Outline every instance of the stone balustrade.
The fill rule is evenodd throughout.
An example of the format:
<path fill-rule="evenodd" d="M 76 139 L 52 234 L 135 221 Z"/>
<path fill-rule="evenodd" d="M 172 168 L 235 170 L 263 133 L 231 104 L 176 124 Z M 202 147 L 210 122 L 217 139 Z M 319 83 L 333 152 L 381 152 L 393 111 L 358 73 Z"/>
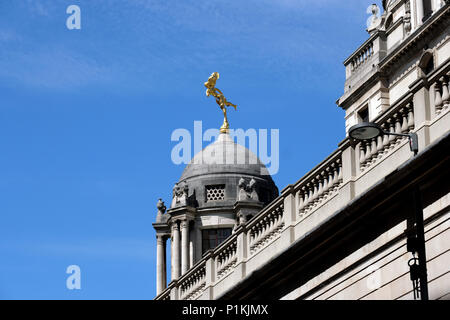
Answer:
<path fill-rule="evenodd" d="M 170 292 L 171 294 L 170 290 L 168 290 L 166 289 L 165 291 L 160 294 L 162 295 L 159 295 L 158 300 L 164 301 L 168 301 L 172 300 L 170 298 Z"/>
<path fill-rule="evenodd" d="M 337 192 L 343 180 L 342 171 L 341 151 L 336 151 L 315 169 L 302 179 L 294 185 L 297 210 L 297 212 L 301 219 L 310 213 Z"/>
<path fill-rule="evenodd" d="M 434 84 L 434 102 L 435 114 L 438 115 L 448 109 L 450 105 L 450 70 L 445 76 L 441 76 Z"/>
<path fill-rule="evenodd" d="M 351 60 L 351 70 L 352 72 L 356 70 L 360 66 L 364 64 L 373 56 L 374 52 L 374 46 L 373 42 L 369 42 L 364 46 L 357 51 L 354 56 Z"/>
<path fill-rule="evenodd" d="M 365 140 L 359 143 L 357 148 L 359 152 L 359 166 L 361 173 L 381 159 L 385 157 L 398 145 L 403 141 L 408 140 L 408 138 L 406 137 L 391 135 L 383 135 L 370 140 Z M 375 122 L 381 125 L 384 131 L 392 133 L 402 134 L 406 134 L 414 130 L 414 109 L 412 100 L 405 103 L 395 108 L 391 109 L 388 113 L 384 114 L 378 119 Z"/>
<path fill-rule="evenodd" d="M 182 277 L 178 283 L 180 290 L 180 300 L 195 300 L 200 295 L 201 295 L 205 287 L 206 281 L 206 267 L 205 260 L 203 260 L 193 268 L 185 275 Z"/>
<path fill-rule="evenodd" d="M 247 227 L 249 235 L 249 251 L 251 255 L 263 247 L 270 241 L 275 238 L 280 234 L 284 224 L 283 218 L 284 210 L 283 202 L 281 198 L 279 198 L 278 201 L 273 202 L 268 208 L 264 209 L 260 216 L 256 219 L 251 220 Z"/>
<path fill-rule="evenodd" d="M 214 279 L 215 283 L 234 271 L 237 263 L 243 260 L 243 256 L 238 257 L 238 239 L 244 233 L 249 242 L 244 245 L 252 255 L 256 254 L 258 250 L 279 237 L 283 228 L 284 224 L 283 216 L 284 212 L 284 201 L 282 197 L 279 197 L 261 211 L 257 219 L 253 219 L 249 221 L 247 226 L 239 230 L 230 236 L 227 240 L 210 252 L 191 269 L 177 281 L 171 283 L 162 293 L 158 295 L 157 300 L 171 300 L 171 290 L 178 290 L 177 300 L 193 300 L 201 298 L 202 294 L 206 289 L 209 274 L 209 280 Z M 208 269 L 208 262 L 211 261 L 214 267 Z"/>
<path fill-rule="evenodd" d="M 357 79 L 359 76 L 354 77 L 354 75 L 374 72 L 376 71 L 375 65 L 376 65 L 386 56 L 387 50 L 386 32 L 377 31 L 352 54 L 344 62 L 346 69 L 346 83 L 345 87 L 352 87 L 357 84 Z"/>
<path fill-rule="evenodd" d="M 237 259 L 237 239 L 234 237 L 230 238 L 231 241 L 227 241 L 223 246 L 221 246 L 219 251 L 214 254 L 216 258 L 216 273 L 217 271 L 216 279 L 220 279 L 226 274 L 235 266 Z"/>

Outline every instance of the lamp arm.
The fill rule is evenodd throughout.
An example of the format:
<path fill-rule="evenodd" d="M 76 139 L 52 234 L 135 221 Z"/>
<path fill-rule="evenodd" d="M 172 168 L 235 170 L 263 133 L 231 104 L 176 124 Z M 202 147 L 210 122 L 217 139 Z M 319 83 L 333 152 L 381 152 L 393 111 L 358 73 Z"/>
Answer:
<path fill-rule="evenodd" d="M 381 132 L 385 135 L 402 136 L 404 136 L 409 138 L 411 152 L 412 150 L 414 153 L 414 155 L 416 155 L 418 151 L 418 137 L 416 133 L 412 132 L 407 134 L 399 133 L 394 133 L 383 131 Z"/>

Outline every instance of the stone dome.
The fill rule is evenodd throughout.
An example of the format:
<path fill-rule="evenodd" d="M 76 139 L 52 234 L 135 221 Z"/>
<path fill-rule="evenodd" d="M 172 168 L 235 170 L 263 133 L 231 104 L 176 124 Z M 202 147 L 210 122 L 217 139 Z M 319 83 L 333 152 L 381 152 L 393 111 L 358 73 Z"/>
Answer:
<path fill-rule="evenodd" d="M 221 133 L 216 141 L 206 147 L 192 158 L 190 162 L 184 170 L 179 181 L 175 186 L 174 191 L 174 198 L 185 193 L 187 202 L 192 206 L 199 207 L 233 206 L 239 198 L 239 184 L 244 182 L 248 185 L 251 181 L 257 194 L 259 201 L 266 204 L 278 196 L 278 189 L 272 179 L 266 167 L 253 152 L 241 145 L 235 143 L 229 134 Z M 186 204 L 182 202 L 177 206 L 177 201 L 173 201 L 171 208 Z"/>
<path fill-rule="evenodd" d="M 180 181 L 200 175 L 211 175 L 225 173 L 236 173 L 249 174 L 258 176 L 263 175 L 271 177 L 266 167 L 253 152 L 241 145 L 235 143 L 229 134 L 225 134 L 221 133 L 215 142 L 206 147 L 194 156 L 181 175 Z"/>

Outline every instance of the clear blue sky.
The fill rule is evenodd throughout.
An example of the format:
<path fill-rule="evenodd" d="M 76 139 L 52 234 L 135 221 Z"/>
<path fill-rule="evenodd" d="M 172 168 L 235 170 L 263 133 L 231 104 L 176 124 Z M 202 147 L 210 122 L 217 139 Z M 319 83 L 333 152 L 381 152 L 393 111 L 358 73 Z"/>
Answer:
<path fill-rule="evenodd" d="M 2 0 L 0 7 L 0 299 L 152 299 L 155 295 L 155 234 L 151 225 L 155 218 L 157 198 L 162 197 L 169 205 L 173 186 L 184 168 L 171 163 L 171 132 L 178 128 L 193 129 L 193 120 L 202 120 L 205 129 L 221 126 L 220 110 L 211 98 L 206 98 L 203 83 L 213 71 L 221 72 L 220 87 L 239 108 L 238 112 L 230 111 L 231 127 L 280 129 L 280 171 L 273 177 L 280 190 L 301 177 L 333 151 L 344 137 L 344 113 L 334 103 L 343 92 L 345 72 L 342 63 L 368 36 L 366 30 L 367 8 L 373 1 L 349 0 L 119 0 L 114 1 L 98 0 Z M 66 290 L 66 267 L 72 264 L 81 266 L 82 290 Z M 81 7 L 82 30 L 66 29 L 66 9 L 71 3 Z"/>

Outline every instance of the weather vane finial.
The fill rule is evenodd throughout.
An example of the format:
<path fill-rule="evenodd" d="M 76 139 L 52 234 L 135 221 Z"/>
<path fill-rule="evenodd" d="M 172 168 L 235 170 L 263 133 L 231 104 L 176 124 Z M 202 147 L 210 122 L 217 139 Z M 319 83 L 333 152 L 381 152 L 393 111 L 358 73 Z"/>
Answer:
<path fill-rule="evenodd" d="M 206 82 L 204 84 L 207 89 L 206 91 L 206 95 L 215 97 L 216 102 L 224 113 L 224 120 L 223 124 L 220 129 L 220 133 L 229 133 L 229 124 L 227 118 L 226 107 L 229 106 L 236 108 L 237 106 L 227 101 L 223 94 L 219 89 L 215 87 L 216 83 L 220 76 L 218 72 L 213 72 Z"/>

